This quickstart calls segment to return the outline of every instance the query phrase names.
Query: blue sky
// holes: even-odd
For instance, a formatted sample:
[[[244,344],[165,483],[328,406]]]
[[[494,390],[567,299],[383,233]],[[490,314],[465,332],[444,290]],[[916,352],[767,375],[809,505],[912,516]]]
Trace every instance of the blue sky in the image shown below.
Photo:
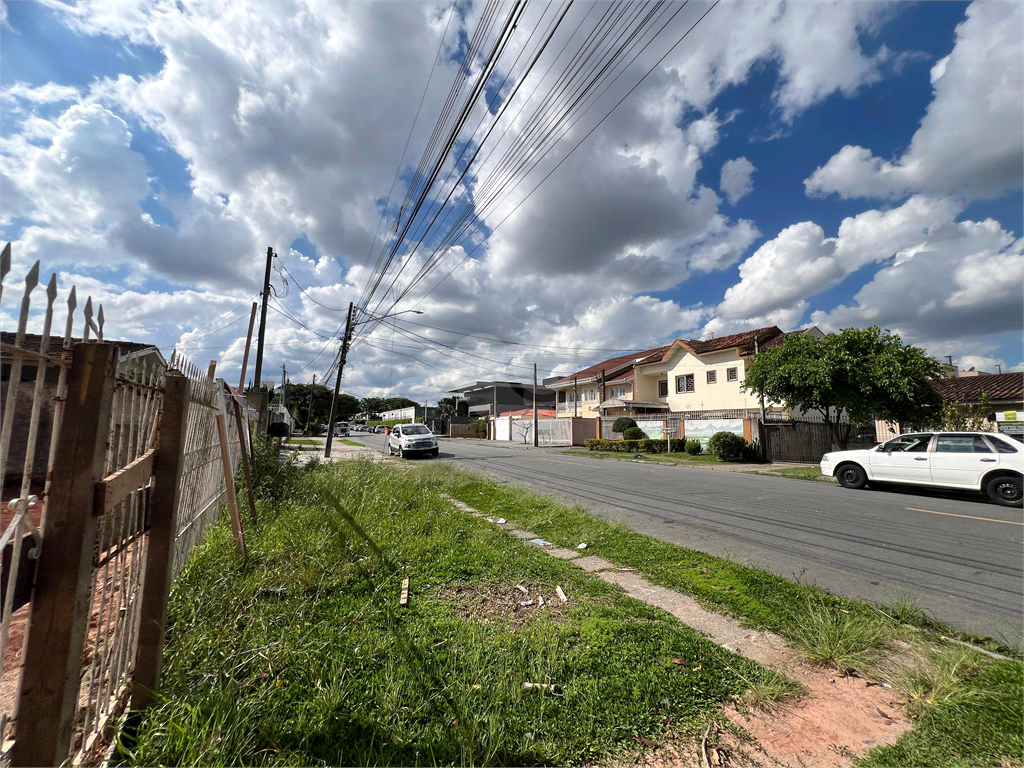
[[[464,256],[455,252],[396,308],[423,310],[422,325],[376,330],[353,349],[347,387],[358,394],[394,392],[433,398],[468,378],[525,378],[535,361],[543,373],[565,373],[615,351],[775,324],[783,328],[881,325],[964,367],[1021,369],[1024,302],[1020,5],[990,3],[721,4],[571,156],[568,151],[597,120],[588,116],[550,150],[548,162],[567,161],[527,198],[544,165],[490,211],[477,200],[494,169],[483,151],[467,176],[463,206],[476,204],[485,241],[445,282],[436,282]],[[450,4],[149,3],[82,6],[25,2],[4,4],[0,51],[0,133],[3,182],[0,236],[14,242],[15,275],[34,260],[105,303],[109,334],[170,348],[238,370],[248,307],[258,292],[266,246],[276,248],[275,297],[265,369],[279,372],[283,361],[299,380],[328,375],[341,313],[331,311],[365,296],[367,255],[379,253],[480,15],[480,4],[463,3],[449,20]],[[538,69],[517,95],[527,115],[550,86]],[[440,238],[435,234],[410,258],[414,240],[401,244],[402,284]],[[590,6],[578,5],[564,24],[588,24]],[[11,323],[16,291],[4,291],[2,323]],[[511,55],[491,82],[510,74],[505,94],[518,75]],[[543,22],[538,5],[523,18],[522,33]],[[640,78],[643,57],[608,100]],[[470,125],[494,96],[488,88]],[[379,227],[397,169],[399,181]],[[706,5],[678,19],[690,24]]]

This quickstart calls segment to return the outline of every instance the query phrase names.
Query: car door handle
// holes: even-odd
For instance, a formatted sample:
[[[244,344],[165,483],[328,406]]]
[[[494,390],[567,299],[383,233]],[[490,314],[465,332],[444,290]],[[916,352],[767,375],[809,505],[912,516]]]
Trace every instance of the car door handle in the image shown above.
[[[997,460],[993,458],[982,458],[981,461],[984,462],[996,462]]]
[[[920,461],[926,461],[928,460],[927,457],[915,457],[915,460]]]

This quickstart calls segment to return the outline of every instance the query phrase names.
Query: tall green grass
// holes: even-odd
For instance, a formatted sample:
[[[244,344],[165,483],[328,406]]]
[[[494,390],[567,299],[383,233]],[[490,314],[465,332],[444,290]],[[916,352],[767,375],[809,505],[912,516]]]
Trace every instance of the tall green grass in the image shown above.
[[[310,470],[265,466],[261,471],[280,475],[259,500],[261,525],[244,562],[235,560],[229,527],[217,525],[189,563],[172,594],[160,704],[144,715],[135,736],[122,738],[118,760],[134,765],[486,765],[593,764],[634,747],[637,736],[658,741],[698,729],[727,697],[740,695],[752,686],[778,687],[778,675],[720,648],[665,613],[631,599],[594,576],[548,556],[487,523],[457,510],[438,493],[436,480],[397,466],[352,461]],[[551,599],[558,584],[569,596],[568,606],[520,608],[517,584]],[[523,682],[555,683],[558,694],[523,690]],[[411,605],[398,607],[401,579],[411,579]]]

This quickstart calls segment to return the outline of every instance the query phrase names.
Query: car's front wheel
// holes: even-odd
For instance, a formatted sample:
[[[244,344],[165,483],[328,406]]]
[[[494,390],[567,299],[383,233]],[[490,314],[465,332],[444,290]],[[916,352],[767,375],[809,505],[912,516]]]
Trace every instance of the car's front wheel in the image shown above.
[[[863,468],[856,464],[842,464],[837,470],[835,475],[839,484],[846,488],[853,489],[861,489],[867,484],[867,477]]]
[[[989,498],[994,502],[1004,506],[1021,507],[1024,500],[1024,488],[1023,490],[1021,477],[1004,476],[994,478],[988,482],[986,488]]]
[[[399,458],[405,458],[405,453],[400,443],[398,449],[398,454]]]
[[[439,454],[439,449],[435,448],[430,453],[430,454],[433,458],[437,458]]]

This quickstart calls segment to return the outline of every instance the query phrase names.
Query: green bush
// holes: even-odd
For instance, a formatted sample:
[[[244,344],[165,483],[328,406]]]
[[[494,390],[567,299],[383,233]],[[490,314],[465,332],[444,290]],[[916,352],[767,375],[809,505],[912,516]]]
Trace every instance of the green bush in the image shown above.
[[[646,439],[648,436],[638,426],[634,425],[626,428],[623,432],[623,438],[626,440],[639,440]]]
[[[647,438],[636,440],[612,439],[586,439],[585,446],[591,451],[664,453],[667,447],[665,439],[654,439]],[[671,441],[672,452],[682,452],[684,445],[684,440],[676,438]]]
[[[744,448],[747,444],[744,438],[731,432],[722,431],[714,434],[708,441],[708,447],[710,452],[720,460],[733,460],[741,458],[743,453]]]
[[[755,463],[762,463],[761,448],[760,444],[757,440],[744,446],[741,455],[742,459],[746,462]]]
[[[685,441],[685,453],[692,455],[697,455],[702,453],[703,448],[701,442],[695,439]]]
[[[617,433],[624,434],[626,429],[631,427],[635,428],[638,426],[635,420],[630,417],[624,416],[617,418],[613,423],[612,428],[612,432]]]
[[[477,419],[476,426],[478,437],[482,439],[486,438],[488,429],[487,425],[487,421],[484,419]]]

